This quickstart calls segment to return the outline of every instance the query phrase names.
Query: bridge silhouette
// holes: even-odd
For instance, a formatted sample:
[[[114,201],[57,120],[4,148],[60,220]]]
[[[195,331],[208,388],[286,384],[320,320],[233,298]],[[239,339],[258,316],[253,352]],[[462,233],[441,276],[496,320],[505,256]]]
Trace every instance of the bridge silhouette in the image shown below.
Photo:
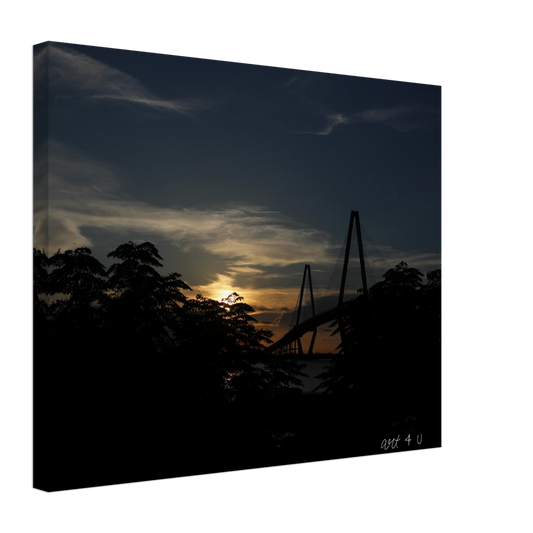
[[[312,331],[312,335],[307,354],[312,354],[319,327],[325,324],[337,322],[341,339],[344,338],[343,318],[348,314],[350,307],[349,303],[362,294],[367,294],[369,278],[374,283],[380,281],[382,276],[390,267],[384,260],[375,246],[367,236],[366,258],[363,243],[363,232],[360,222],[358,211],[351,211],[347,236],[325,293],[319,298],[320,302],[318,305],[314,295],[311,274],[311,268],[310,264],[305,264],[302,284],[294,311],[290,330],[280,339],[266,349],[276,355],[303,356],[304,352],[301,340],[304,335]],[[351,257],[353,232],[354,226],[356,231],[357,248],[356,261]],[[338,285],[335,276],[335,272],[342,262],[342,271]],[[349,278],[356,278],[349,291],[348,283],[349,275],[352,270],[356,273]]]

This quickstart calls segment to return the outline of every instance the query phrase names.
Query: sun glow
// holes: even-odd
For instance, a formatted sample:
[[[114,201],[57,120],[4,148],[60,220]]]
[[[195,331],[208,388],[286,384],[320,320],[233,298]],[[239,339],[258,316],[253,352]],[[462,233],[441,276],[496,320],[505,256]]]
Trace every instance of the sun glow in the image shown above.
[[[217,290],[212,298],[220,302],[235,292],[234,290],[230,289],[220,289],[222,290]]]
[[[217,274],[216,280],[206,285],[197,287],[197,289],[204,297],[219,301],[226,298],[234,292],[238,292],[238,288],[231,288],[235,285],[234,280],[231,276],[221,274]]]

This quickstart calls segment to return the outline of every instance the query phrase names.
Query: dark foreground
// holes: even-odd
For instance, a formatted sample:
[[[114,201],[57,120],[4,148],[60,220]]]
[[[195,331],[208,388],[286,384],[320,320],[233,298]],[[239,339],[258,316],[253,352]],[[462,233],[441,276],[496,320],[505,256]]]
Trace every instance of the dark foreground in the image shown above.
[[[384,372],[361,366],[362,382],[367,384],[349,394],[305,394],[300,391],[271,397],[250,393],[232,402],[224,403],[204,393],[197,395],[194,381],[182,374],[183,381],[177,380],[179,369],[159,369],[141,364],[136,368],[106,367],[104,374],[99,366],[60,363],[56,368],[46,368],[47,378],[36,391],[35,449],[35,486],[43,490],[52,491],[307,462],[436,447],[441,445],[439,361],[435,361],[433,372],[419,367],[421,374]]]

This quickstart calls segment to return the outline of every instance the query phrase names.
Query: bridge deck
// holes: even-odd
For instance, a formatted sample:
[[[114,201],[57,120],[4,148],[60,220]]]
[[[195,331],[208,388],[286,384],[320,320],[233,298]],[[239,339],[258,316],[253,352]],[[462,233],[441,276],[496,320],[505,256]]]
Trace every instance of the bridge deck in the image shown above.
[[[319,326],[337,319],[339,315],[340,309],[337,307],[330,310],[311,317],[300,324],[297,325],[286,334],[279,340],[268,347],[267,350],[272,351],[282,348],[287,345],[290,344],[298,339],[306,333],[312,331]]]

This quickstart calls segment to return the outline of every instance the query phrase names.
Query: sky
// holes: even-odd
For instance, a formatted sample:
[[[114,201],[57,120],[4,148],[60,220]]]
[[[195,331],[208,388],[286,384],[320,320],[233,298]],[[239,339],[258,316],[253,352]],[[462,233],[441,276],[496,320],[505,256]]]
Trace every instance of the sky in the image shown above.
[[[390,267],[403,260],[425,273],[441,266],[441,87],[435,86],[94,47],[50,43],[47,54],[37,47],[34,62],[34,81],[38,96],[48,97],[48,128],[42,123],[35,128],[34,244],[48,253],[87,245],[105,266],[112,264],[107,254],[126,241],[155,243],[164,259],[163,273],[178,272],[193,289],[189,296],[200,294],[218,300],[236,290],[257,311],[254,315],[260,325],[272,329],[275,341],[287,330],[299,292],[305,264],[311,264],[315,297],[326,287],[341,252],[352,210],[359,211],[362,226]],[[331,352],[339,342],[322,333],[314,350]]]

